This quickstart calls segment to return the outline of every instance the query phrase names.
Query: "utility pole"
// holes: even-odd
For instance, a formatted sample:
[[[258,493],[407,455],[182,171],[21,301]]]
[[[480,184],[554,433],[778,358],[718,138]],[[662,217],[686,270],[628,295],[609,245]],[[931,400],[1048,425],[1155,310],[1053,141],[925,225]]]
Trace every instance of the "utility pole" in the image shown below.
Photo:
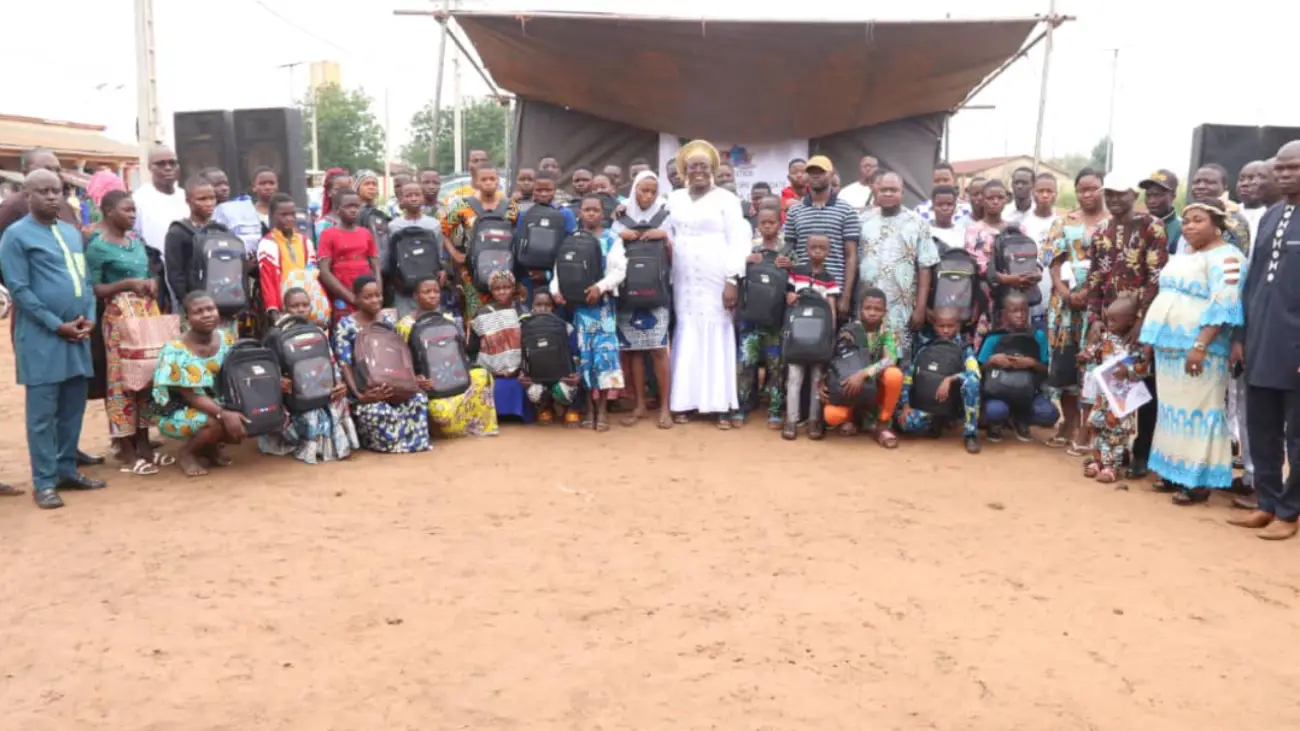
[[[1053,46],[1053,31],[1059,22],[1055,10],[1056,0],[1049,0],[1049,8],[1047,20],[1048,24],[1046,31],[1043,66],[1040,83],[1040,95],[1033,158],[1033,168],[1036,174],[1041,159],[1042,139],[1044,130],[1050,63]]]
[[[153,10],[152,0],[135,0],[137,87],[137,136],[139,145],[140,185],[148,184],[149,180],[149,156],[152,148],[162,142],[162,137],[157,100]]]
[[[463,128],[463,102],[461,92],[460,54],[456,51],[453,55],[453,121],[454,153],[455,161],[454,166],[455,172],[460,173],[464,171]]]
[[[437,66],[433,118],[433,127],[429,153],[429,167],[436,169],[437,161],[437,149],[440,131],[442,94],[449,29],[449,15],[451,7],[451,0],[443,0],[443,16],[439,21],[441,25],[441,30],[439,48],[439,58]]]
[[[1117,76],[1119,48],[1112,49],[1111,84],[1106,141],[1105,162],[1105,172],[1109,173],[1112,168],[1114,144],[1114,125],[1116,105]]]
[[[296,87],[294,81],[295,68],[304,64],[304,61],[299,61],[280,65],[276,68],[288,70],[289,92],[289,102],[291,106],[297,105],[296,92]]]
[[[312,135],[311,142],[312,164],[312,171],[320,171],[319,160],[319,150],[318,143],[319,139],[318,126],[318,116],[317,112],[318,104],[318,91],[317,86],[313,83],[311,87],[311,117]]]

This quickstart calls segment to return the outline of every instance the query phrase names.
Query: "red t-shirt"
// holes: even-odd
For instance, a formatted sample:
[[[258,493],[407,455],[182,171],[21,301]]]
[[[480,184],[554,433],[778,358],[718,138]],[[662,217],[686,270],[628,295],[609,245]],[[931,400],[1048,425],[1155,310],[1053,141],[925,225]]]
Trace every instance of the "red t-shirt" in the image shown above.
[[[376,242],[368,229],[359,227],[349,230],[336,226],[325,230],[321,235],[316,257],[320,260],[331,259],[331,272],[349,290],[357,277],[372,273],[368,258],[378,258]]]

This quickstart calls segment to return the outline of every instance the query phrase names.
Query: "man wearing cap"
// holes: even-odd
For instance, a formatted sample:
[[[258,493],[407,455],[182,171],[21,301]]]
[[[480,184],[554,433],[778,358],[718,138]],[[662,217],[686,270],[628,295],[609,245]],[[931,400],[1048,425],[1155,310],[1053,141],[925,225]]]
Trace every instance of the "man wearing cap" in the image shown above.
[[[1093,236],[1089,249],[1091,267],[1087,282],[1087,306],[1089,339],[1099,338],[1105,322],[1104,310],[1118,298],[1127,296],[1138,300],[1137,319],[1129,336],[1135,345],[1147,309],[1157,294],[1160,273],[1169,256],[1167,237],[1163,223],[1152,215],[1134,211],[1139,182],[1112,172],[1103,181],[1105,204],[1112,217]],[[1154,374],[1145,381],[1153,399],[1138,411],[1138,433],[1134,444],[1129,476],[1138,479],[1150,473],[1147,467],[1157,416],[1156,384]]]
[[[1181,219],[1175,208],[1175,199],[1179,185],[1179,180],[1176,174],[1167,169],[1160,169],[1150,174],[1147,178],[1140,182],[1139,186],[1144,193],[1144,200],[1147,212],[1161,220],[1165,228],[1167,239],[1170,243],[1170,254],[1175,253],[1174,249],[1181,236]]]
[[[832,190],[833,165],[827,156],[817,155],[808,160],[805,166],[808,184],[808,193],[788,209],[785,227],[786,244],[793,247],[798,263],[807,263],[806,243],[810,236],[819,235],[828,236],[830,248],[826,263],[827,269],[835,276],[844,292],[853,293],[857,270],[857,249],[860,238],[861,226],[858,212]],[[839,298],[839,313],[841,318],[848,318],[852,312],[852,295]]]
[[[1268,210],[1262,218],[1243,289],[1244,326],[1234,330],[1230,362],[1233,367],[1243,367],[1247,389],[1247,423],[1258,508],[1245,518],[1229,521],[1236,525],[1259,530],[1259,538],[1278,540],[1294,537],[1300,517],[1300,426],[1300,349],[1295,345],[1300,328],[1300,141],[1292,141],[1281,147],[1272,169],[1283,200]],[[1283,462],[1291,464],[1290,474],[1283,480]]]

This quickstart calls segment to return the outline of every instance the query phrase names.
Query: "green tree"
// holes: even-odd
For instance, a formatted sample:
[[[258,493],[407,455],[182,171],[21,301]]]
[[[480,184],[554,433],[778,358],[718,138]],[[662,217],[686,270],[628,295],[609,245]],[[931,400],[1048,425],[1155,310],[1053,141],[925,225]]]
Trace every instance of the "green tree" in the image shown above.
[[[1050,159],[1048,163],[1067,172],[1073,176],[1086,167],[1090,167],[1105,174],[1106,153],[1109,142],[1109,137],[1104,137],[1092,147],[1090,154],[1086,156],[1078,153],[1074,153]]]
[[[468,99],[462,109],[463,121],[464,155],[474,149],[485,149],[490,160],[498,166],[504,166],[506,128],[508,109],[493,98]],[[410,123],[411,140],[402,150],[402,157],[406,162],[419,167],[428,166],[430,142],[433,138],[434,120],[433,105],[431,101],[413,116]],[[438,138],[436,168],[444,174],[454,172],[453,109],[445,105],[440,112],[441,121],[438,127]]]
[[[319,125],[318,146],[320,168],[342,167],[352,172],[367,169],[382,172],[384,145],[383,130],[371,109],[372,99],[361,89],[344,89],[333,83],[319,87],[316,93],[316,117]],[[312,141],[311,97],[299,102],[303,117],[305,158],[310,165]]]
[[[1111,144],[1110,136],[1105,136],[1094,145],[1091,152],[1088,165],[1093,168],[1103,173],[1110,172],[1106,170],[1107,151]]]

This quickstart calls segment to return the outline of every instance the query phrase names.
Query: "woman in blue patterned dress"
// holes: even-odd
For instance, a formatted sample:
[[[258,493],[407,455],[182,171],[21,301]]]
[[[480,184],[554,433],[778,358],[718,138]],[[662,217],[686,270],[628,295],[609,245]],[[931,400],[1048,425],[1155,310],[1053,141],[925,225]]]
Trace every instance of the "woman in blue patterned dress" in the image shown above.
[[[1246,262],[1240,250],[1224,243],[1223,236],[1229,222],[1222,202],[1212,199],[1190,203],[1183,211],[1183,236],[1189,244],[1186,253],[1172,255],[1160,274],[1159,293],[1150,306],[1141,328],[1140,341],[1154,347],[1159,411],[1149,466],[1163,477],[1165,489],[1175,491],[1174,504],[1185,505],[1206,501],[1212,489],[1230,488],[1233,479],[1231,440],[1226,418],[1226,398],[1229,376],[1230,329],[1243,324],[1239,289]]]
[[[583,197],[580,209],[580,225],[600,242],[604,261],[604,277],[587,289],[585,302],[571,303],[572,321],[577,337],[580,360],[578,372],[584,386],[590,396],[592,406],[583,425],[603,432],[609,429],[607,406],[609,400],[618,398],[618,391],[624,387],[624,377],[620,365],[620,348],[616,328],[616,315],[613,294],[626,276],[626,254],[622,241],[602,226],[604,211],[601,199],[594,194]],[[558,274],[553,276],[551,284],[553,297],[558,305],[565,306],[566,302],[559,290]]]
[[[379,321],[395,329],[397,321],[394,311],[382,310],[383,294],[380,285],[372,276],[362,275],[353,282],[353,290],[356,297],[356,311],[336,323],[333,339],[334,350],[352,399],[351,410],[361,447],[377,452],[406,453],[425,451],[430,448],[427,395],[420,393],[404,401],[394,396],[386,386],[374,386],[363,392],[358,392],[354,372],[354,347],[361,328]]]

